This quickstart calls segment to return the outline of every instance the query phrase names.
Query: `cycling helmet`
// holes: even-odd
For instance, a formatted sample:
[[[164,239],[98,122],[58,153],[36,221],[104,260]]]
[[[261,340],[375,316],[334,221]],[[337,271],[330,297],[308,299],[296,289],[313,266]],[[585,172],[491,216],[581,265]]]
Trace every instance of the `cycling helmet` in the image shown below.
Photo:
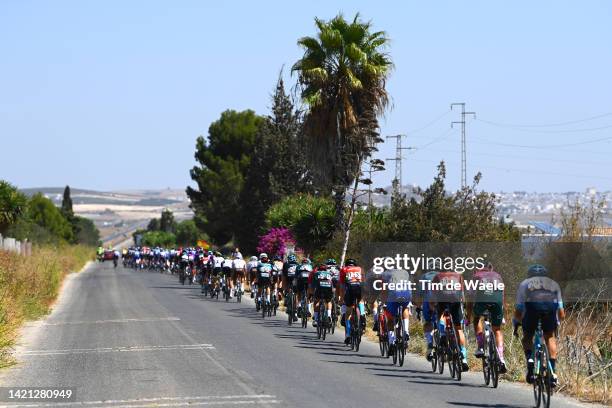
[[[326,260],[326,265],[337,265],[337,263],[335,259],[331,258],[330,258]]]
[[[281,256],[279,255],[275,255],[273,258],[274,261],[277,261],[282,260]]]
[[[255,256],[251,256],[250,261],[256,261],[259,259]]]
[[[346,260],[345,265],[346,266],[356,266],[357,264],[356,260],[351,258],[350,258]]]
[[[260,252],[259,258],[260,260],[264,259],[268,259],[268,255],[266,253],[262,252],[261,254]]]
[[[328,265],[324,263],[322,263],[318,265],[317,269],[321,271],[322,270],[326,270],[328,269]]]
[[[529,267],[528,271],[528,275],[529,277],[540,276],[547,276],[548,272],[546,268],[542,265],[538,264],[534,264]]]
[[[296,256],[294,254],[290,254],[287,259],[289,263],[290,262],[296,262]]]
[[[306,257],[302,259],[302,263],[305,264],[310,263],[310,260]]]

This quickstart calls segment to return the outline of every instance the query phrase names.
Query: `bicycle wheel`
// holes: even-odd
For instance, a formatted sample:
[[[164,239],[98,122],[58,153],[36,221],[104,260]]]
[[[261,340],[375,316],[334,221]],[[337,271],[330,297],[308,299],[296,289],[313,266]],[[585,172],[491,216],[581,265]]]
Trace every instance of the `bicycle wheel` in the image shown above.
[[[535,404],[535,408],[539,408],[541,406],[543,389],[543,384],[541,380],[541,367],[539,370],[537,367],[538,364],[540,364],[540,353],[539,349],[536,353],[534,372],[533,385],[533,389]]]
[[[487,346],[484,351],[485,354],[482,358],[482,362],[484,381],[486,386],[490,385],[491,375],[490,366],[491,362],[490,357],[490,348],[487,344]]]
[[[404,363],[405,358],[406,346],[403,339],[400,341],[399,350],[400,348],[398,358],[399,366],[402,367]]]
[[[490,376],[493,388],[498,388],[499,372],[499,359],[496,346],[495,341],[491,335],[489,342],[489,366]]]
[[[457,380],[461,382],[462,374],[462,355],[460,351],[459,352],[455,351],[455,357],[454,361],[455,365],[455,375]]]
[[[265,300],[265,299],[262,298],[261,303],[262,318],[264,318],[265,320],[266,314],[266,310],[267,304]]]
[[[552,393],[551,380],[552,375],[551,371],[549,367],[549,361],[548,352],[546,344],[542,344],[542,348],[540,357],[541,371],[540,380],[541,378],[542,400],[542,404],[543,408],[549,408]]]
[[[445,359],[446,356],[445,349],[438,345],[438,350],[436,351],[438,355],[438,370],[439,374],[443,374],[444,371]]]
[[[357,352],[359,351],[360,341],[360,332],[359,319],[357,318],[357,314],[355,310],[352,314],[353,321],[351,327],[352,325],[351,330],[353,335],[353,339],[354,351]]]
[[[386,341],[383,334],[383,330],[381,329],[382,325],[381,319],[379,319],[379,328],[378,333],[379,347],[381,355],[382,356],[384,357],[386,353],[385,347]]]
[[[292,326],[293,320],[293,302],[292,293],[290,292],[285,296],[286,311],[288,318],[288,325]]]

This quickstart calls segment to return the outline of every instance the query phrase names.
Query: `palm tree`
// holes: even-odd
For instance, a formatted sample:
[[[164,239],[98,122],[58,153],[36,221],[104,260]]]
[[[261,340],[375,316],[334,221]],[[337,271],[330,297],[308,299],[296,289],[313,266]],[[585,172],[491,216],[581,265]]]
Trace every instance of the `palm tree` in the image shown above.
[[[384,31],[371,32],[371,23],[362,21],[358,14],[348,23],[340,13],[330,21],[314,18],[318,31],[317,37],[303,37],[297,41],[304,50],[304,55],[292,66],[292,72],[297,72],[302,99],[309,107],[305,120],[306,135],[309,139],[309,153],[315,164],[312,168],[317,178],[317,184],[333,194],[336,201],[337,227],[344,227],[344,202],[347,188],[359,174],[363,159],[370,155],[374,146],[380,139],[371,131],[378,128],[377,117],[383,114],[389,103],[389,96],[386,90],[386,81],[393,66],[392,61],[384,50],[390,42]],[[363,122],[368,123],[369,131],[363,129]]]
[[[22,215],[25,210],[27,204],[27,200],[25,196],[17,190],[17,188],[4,180],[0,180],[0,233],[4,233],[9,226],[16,222],[18,218]]]

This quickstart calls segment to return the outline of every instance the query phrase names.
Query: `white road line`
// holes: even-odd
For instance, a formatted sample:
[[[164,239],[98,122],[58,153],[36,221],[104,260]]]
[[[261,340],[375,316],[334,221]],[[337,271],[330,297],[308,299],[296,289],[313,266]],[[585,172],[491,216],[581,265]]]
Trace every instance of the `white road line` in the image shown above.
[[[84,349],[71,349],[49,350],[36,350],[24,351],[21,355],[28,356],[62,355],[71,354],[91,354],[117,352],[134,352],[149,351],[172,350],[191,350],[214,349],[216,348],[210,344],[189,344],[185,345],[152,346],[140,346],[118,347]]]
[[[275,399],[276,395],[263,395],[240,395],[218,396],[169,397],[148,398],[136,399],[95,401],[69,402],[54,402],[27,404],[20,404],[0,405],[1,408],[8,407],[34,408],[37,407],[61,407],[84,406],[100,405],[125,408],[131,408],[153,406],[171,406],[194,405],[216,405],[225,404],[230,405],[249,404],[280,403],[280,401]],[[159,402],[166,402],[161,404]]]
[[[170,317],[156,318],[139,318],[117,319],[102,320],[88,321],[75,321],[43,322],[41,326],[54,326],[73,325],[96,324],[120,323],[143,322],[171,321],[177,321],[181,319],[177,317]]]

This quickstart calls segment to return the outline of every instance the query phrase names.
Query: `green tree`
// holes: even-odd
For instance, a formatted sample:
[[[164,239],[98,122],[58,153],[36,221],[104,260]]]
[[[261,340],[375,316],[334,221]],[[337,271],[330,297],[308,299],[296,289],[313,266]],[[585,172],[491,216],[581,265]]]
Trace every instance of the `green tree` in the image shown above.
[[[197,137],[195,158],[198,164],[191,169],[190,174],[193,181],[197,184],[197,188],[187,187],[187,194],[191,201],[191,208],[194,210],[198,226],[205,231],[216,244],[221,245],[225,244],[233,238],[241,227],[240,220],[237,216],[240,212],[240,194],[244,185],[245,177],[249,167],[256,135],[264,119],[250,110],[239,112],[229,110],[222,113],[221,118],[210,125],[208,139]]]
[[[176,238],[174,234],[161,231],[148,231],[143,235],[141,244],[145,246],[154,247],[171,247],[175,246],[176,242]]]
[[[285,198],[271,207],[266,214],[267,224],[267,228],[289,228],[295,237],[298,245],[310,254],[322,249],[328,242],[332,238],[334,230],[334,220],[335,208],[334,203],[331,199],[304,194],[298,194]]]
[[[300,112],[296,110],[293,101],[286,92],[282,76],[279,76],[272,100],[271,115],[265,118],[256,136],[249,169],[240,197],[240,227],[236,232],[236,240],[240,247],[249,252],[254,251],[257,244],[257,236],[264,232],[265,220],[265,213],[270,206],[284,197],[300,192],[307,192],[310,187],[309,174],[304,156],[300,148],[302,133],[302,124]]]
[[[41,193],[37,193],[28,201],[27,217],[33,222],[49,231],[53,235],[58,237],[63,240],[70,242],[73,238],[73,233],[71,225],[62,214],[60,210],[54,205],[52,201],[45,197]]]
[[[173,213],[168,209],[164,209],[162,212],[159,224],[159,230],[169,233],[174,233],[176,229],[176,222]]]
[[[407,200],[402,197],[398,197],[393,201],[389,218],[390,231],[389,240],[416,242],[442,241],[449,242],[473,242],[516,241],[520,240],[520,232],[511,224],[507,224],[498,220],[496,214],[497,197],[493,194],[476,190],[481,178],[480,172],[474,177],[473,184],[451,195],[446,192],[445,187],[446,171],[444,161],[438,165],[438,172],[433,182],[426,190],[418,192],[421,200]]]
[[[73,203],[71,198],[71,194],[70,187],[67,185],[64,190],[62,203],[61,206],[61,211],[64,216],[67,220],[71,221],[74,216],[73,207]]]
[[[74,242],[80,244],[92,246],[96,246],[100,244],[100,235],[99,231],[93,222],[89,219],[82,217],[78,216],[74,216],[72,220],[74,238]]]
[[[186,220],[179,223],[176,228],[176,241],[177,245],[182,246],[196,246],[198,239],[202,238],[202,234],[196,225],[195,220]]]
[[[328,22],[315,17],[318,32],[316,37],[303,37],[297,41],[304,50],[304,55],[292,66],[292,71],[298,73],[302,100],[310,107],[306,119],[306,133],[310,139],[309,145],[311,157],[316,159],[316,169],[317,184],[334,193],[336,205],[336,223],[340,228],[344,222],[344,210],[346,190],[358,173],[365,156],[369,154],[368,149],[375,145],[371,131],[362,132],[364,125],[370,130],[378,127],[377,116],[383,113],[390,101],[386,88],[386,82],[393,65],[385,49],[390,41],[384,31],[371,32],[372,23],[362,21],[357,14],[350,23],[340,14]]]
[[[147,230],[150,231],[156,231],[160,230],[160,219],[158,218],[154,218],[150,220],[147,226]]]
[[[3,180],[0,180],[0,233],[4,234],[10,225],[14,224],[23,214],[27,207],[27,198],[23,194],[19,192],[15,186]]]

